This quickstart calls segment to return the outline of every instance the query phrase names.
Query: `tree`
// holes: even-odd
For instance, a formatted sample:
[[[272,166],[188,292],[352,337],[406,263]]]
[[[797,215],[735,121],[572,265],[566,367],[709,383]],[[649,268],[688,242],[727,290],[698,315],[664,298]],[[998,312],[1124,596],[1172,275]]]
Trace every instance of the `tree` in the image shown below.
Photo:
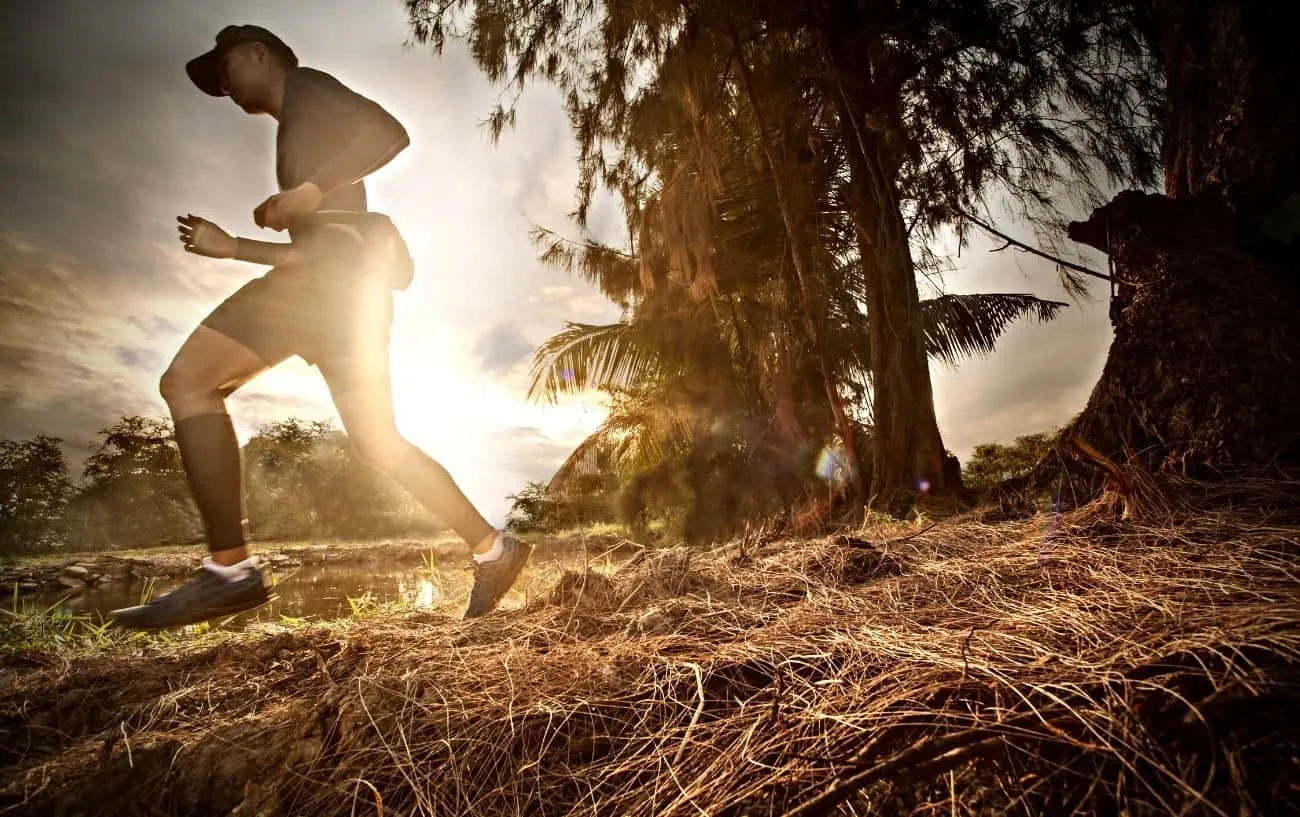
[[[1140,454],[1150,465],[1219,472],[1258,466],[1294,466],[1300,459],[1294,422],[1300,411],[1300,323],[1300,260],[1295,247],[1269,236],[1300,183],[1300,59],[1291,28],[1277,25],[1276,5],[1260,0],[1152,0],[1134,13],[1164,58],[1168,90],[1164,146],[1165,194],[1126,191],[1069,230],[1071,238],[1109,253],[1114,270],[1111,316],[1115,336],[1103,371],[1081,416],[1066,430],[1114,459]]]
[[[72,492],[66,461],[60,447],[61,439],[42,435],[23,441],[0,439],[0,555],[11,555],[48,549],[62,533],[63,514]]]
[[[263,425],[244,447],[250,527],[259,538],[303,538],[321,536],[344,538],[361,538],[441,529],[440,525],[387,475],[357,457],[345,434],[327,421],[304,422],[296,417]]]
[[[101,439],[97,449],[87,460],[83,472],[83,485],[68,508],[70,532],[78,546],[87,548],[134,547],[200,540],[201,534],[197,510],[193,503],[170,422],[166,419],[129,416],[100,431]]]
[[[982,494],[1009,480],[1027,476],[1053,450],[1060,432],[1058,428],[1046,431],[1017,437],[1012,444],[989,443],[977,445],[963,469],[963,485]]]
[[[765,247],[775,242],[769,299],[794,331],[785,335],[785,351],[809,362],[860,489],[853,401],[870,399],[862,413],[873,427],[870,489],[889,507],[904,505],[918,482],[945,489],[943,445],[935,423],[917,273],[930,267],[927,241],[1003,192],[1024,196],[1024,211],[1051,203],[1046,190],[1063,179],[1087,189],[1090,177],[1145,181],[1154,173],[1152,127],[1144,107],[1151,71],[1140,41],[1102,2],[844,4],[613,2],[602,5],[561,0],[532,3],[407,1],[415,39],[440,49],[463,21],[471,52],[489,77],[519,90],[534,79],[553,82],[563,90],[580,147],[579,222],[582,226],[594,188],[602,185],[622,198],[631,224],[642,223],[641,240],[631,247],[649,281],[656,280],[646,229],[662,223],[670,267],[704,300],[718,301],[717,234],[700,226],[720,217],[731,202],[746,204],[737,223],[766,222]],[[723,189],[742,163],[753,161],[749,195],[736,197]],[[489,120],[494,136],[513,121],[513,111],[501,106]],[[853,390],[854,369],[864,363],[870,382]],[[764,326],[749,339],[766,338]]]

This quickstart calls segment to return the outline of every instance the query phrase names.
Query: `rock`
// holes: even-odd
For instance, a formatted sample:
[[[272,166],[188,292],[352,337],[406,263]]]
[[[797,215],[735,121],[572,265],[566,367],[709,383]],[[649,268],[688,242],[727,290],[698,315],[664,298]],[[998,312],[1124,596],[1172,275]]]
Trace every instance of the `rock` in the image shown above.
[[[22,581],[17,583],[17,588],[19,593],[30,593],[38,591],[41,587],[38,583],[30,581]]]
[[[89,569],[81,565],[69,565],[64,568],[62,572],[63,576],[71,577],[81,579],[85,579],[89,574]]]
[[[58,580],[59,584],[65,587],[75,589],[81,589],[85,587],[85,582],[79,578],[65,575],[61,575]]]

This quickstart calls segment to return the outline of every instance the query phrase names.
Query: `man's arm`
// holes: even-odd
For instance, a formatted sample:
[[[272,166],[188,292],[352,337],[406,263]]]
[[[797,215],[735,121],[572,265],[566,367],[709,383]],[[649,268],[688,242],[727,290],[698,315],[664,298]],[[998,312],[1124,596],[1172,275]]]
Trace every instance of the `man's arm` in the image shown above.
[[[328,75],[316,72],[307,80],[316,85],[317,89],[328,96],[351,133],[350,138],[319,168],[306,180],[314,185],[326,196],[335,190],[355,183],[384,166],[410,144],[408,133],[398,120],[373,101],[356,93]]]
[[[245,238],[237,236],[235,243],[234,259],[246,262],[271,266],[276,266],[285,262],[294,249],[294,245],[290,243],[269,242]]]

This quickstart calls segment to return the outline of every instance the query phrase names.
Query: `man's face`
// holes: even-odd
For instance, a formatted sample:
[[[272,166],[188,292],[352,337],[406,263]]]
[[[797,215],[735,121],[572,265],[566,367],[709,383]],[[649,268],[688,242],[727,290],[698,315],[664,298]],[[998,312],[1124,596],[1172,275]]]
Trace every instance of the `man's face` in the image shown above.
[[[263,98],[269,85],[270,56],[265,47],[259,43],[242,43],[231,48],[223,55],[221,63],[222,90],[241,108],[250,114],[260,112]]]

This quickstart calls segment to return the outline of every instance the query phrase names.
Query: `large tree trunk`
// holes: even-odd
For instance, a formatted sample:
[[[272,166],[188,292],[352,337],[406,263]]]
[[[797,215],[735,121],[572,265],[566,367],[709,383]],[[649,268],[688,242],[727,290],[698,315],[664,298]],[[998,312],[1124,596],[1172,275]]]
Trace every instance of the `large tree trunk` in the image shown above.
[[[916,275],[896,187],[899,165],[888,149],[884,133],[862,127],[867,111],[865,101],[879,96],[871,86],[874,70],[860,48],[855,48],[844,35],[854,28],[842,19],[826,27],[828,83],[836,100],[850,171],[850,193],[860,258],[866,277],[872,387],[873,460],[870,488],[878,506],[896,513],[907,509],[919,493],[948,493],[960,489],[960,471],[946,468],[945,450],[937,423]]]
[[[1166,195],[1125,192],[1084,221],[1070,225],[1070,237],[1109,253],[1117,280],[1110,309],[1115,336],[1105,367],[1084,411],[1068,431],[1119,460],[1132,451],[1148,454],[1151,461],[1194,463],[1220,470],[1300,461],[1296,419],[1300,414],[1300,268],[1294,248],[1265,240],[1260,229],[1264,217],[1300,188],[1300,56],[1289,27],[1277,25],[1274,3],[1259,0],[1152,0],[1150,8],[1166,57],[1168,100],[1165,143]]]

